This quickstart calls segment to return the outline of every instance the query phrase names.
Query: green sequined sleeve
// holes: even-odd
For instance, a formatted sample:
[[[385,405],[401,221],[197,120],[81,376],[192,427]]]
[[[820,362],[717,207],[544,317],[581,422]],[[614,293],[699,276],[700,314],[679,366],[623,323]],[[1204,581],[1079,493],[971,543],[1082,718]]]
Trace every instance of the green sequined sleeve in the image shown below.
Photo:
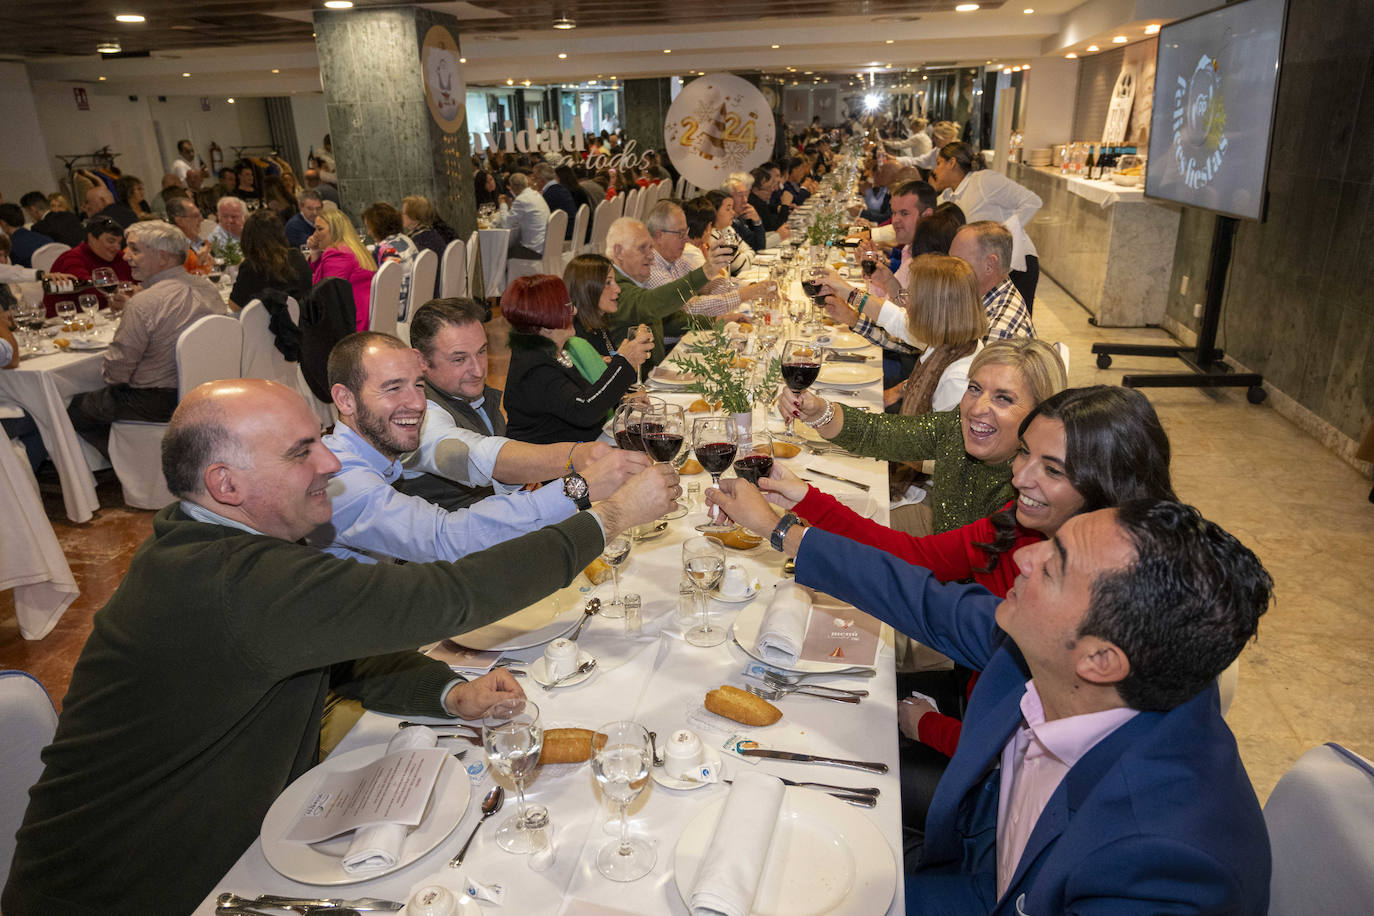
[[[837,404],[843,414],[844,422],[841,432],[831,441],[855,454],[893,462],[916,462],[940,458],[940,442],[947,437],[951,425],[958,432],[958,413],[954,411],[908,416],[868,412]]]

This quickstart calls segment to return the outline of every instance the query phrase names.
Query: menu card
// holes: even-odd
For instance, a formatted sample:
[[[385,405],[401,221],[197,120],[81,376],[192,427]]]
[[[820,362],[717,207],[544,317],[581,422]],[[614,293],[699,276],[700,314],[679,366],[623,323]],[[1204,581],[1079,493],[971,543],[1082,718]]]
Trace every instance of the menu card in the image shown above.
[[[469,648],[449,639],[445,639],[434,645],[426,654],[447,664],[455,670],[489,671],[502,655],[500,650],[481,650]]]
[[[414,827],[421,822],[440,771],[450,752],[440,748],[416,748],[391,753],[359,769],[327,774],[305,804],[296,823],[286,835],[287,840],[303,843],[316,843],[360,828],[383,823],[393,823]]]
[[[859,666],[873,666],[876,660],[882,623],[850,606],[812,606],[800,658],[807,661]]]

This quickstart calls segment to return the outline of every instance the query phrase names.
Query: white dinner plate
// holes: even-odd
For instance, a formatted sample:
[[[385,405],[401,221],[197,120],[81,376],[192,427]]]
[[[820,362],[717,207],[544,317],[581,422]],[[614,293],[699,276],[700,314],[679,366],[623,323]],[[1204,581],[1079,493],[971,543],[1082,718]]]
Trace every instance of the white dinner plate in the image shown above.
[[[818,343],[831,349],[839,351],[850,351],[863,349],[872,346],[870,342],[858,334],[844,329],[836,328],[827,332],[816,339]]]
[[[284,840],[325,774],[356,769],[375,761],[386,753],[386,744],[377,744],[330,757],[291,783],[272,805],[264,820],[261,833],[262,848],[267,861],[277,872],[290,879],[313,885],[341,885],[365,882],[405,867],[430,852],[446,839],[456,828],[469,801],[471,788],[467,773],[455,758],[447,757],[439,773],[428,807],[420,824],[407,835],[395,867],[353,875],[344,870],[341,861],[352,839],[352,833],[310,845]]]
[[[897,871],[892,849],[870,819],[855,808],[825,794],[802,788],[787,788],[785,793],[769,850],[763,865],[761,880],[749,914],[756,916],[864,916],[886,912],[895,894]],[[704,808],[683,830],[674,852],[674,878],[683,901],[689,901],[696,879],[726,800],[722,799]]]
[[[649,382],[666,387],[681,388],[689,387],[697,380],[693,374],[665,365],[659,365],[649,375]]]
[[[539,646],[565,635],[574,629],[583,615],[582,611],[586,601],[593,593],[593,586],[580,573],[571,585],[526,608],[481,628],[453,637],[454,642],[471,649],[509,651]]]
[[[754,647],[767,609],[767,601],[745,605],[737,615],[731,629],[731,635],[743,651],[756,660],[779,670],[800,673],[825,673],[853,667],[854,663],[849,661],[825,662],[800,659],[792,666],[784,665],[759,655]],[[835,602],[834,598],[826,598],[831,602]]]
[[[82,350],[86,351],[103,349],[109,346],[110,341],[98,338],[92,339],[71,338],[69,345],[72,350]]]
[[[827,362],[821,369],[817,379],[817,384],[841,387],[858,387],[880,381],[882,377],[881,366],[838,362]]]

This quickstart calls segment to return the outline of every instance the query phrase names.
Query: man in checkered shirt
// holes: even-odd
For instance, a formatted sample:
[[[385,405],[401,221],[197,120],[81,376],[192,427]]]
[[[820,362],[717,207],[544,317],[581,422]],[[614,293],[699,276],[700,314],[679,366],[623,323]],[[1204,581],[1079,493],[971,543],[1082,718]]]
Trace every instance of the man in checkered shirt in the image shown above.
[[[950,247],[950,254],[967,261],[974,270],[990,328],[986,341],[1018,337],[1036,337],[1030,315],[1024,300],[1009,278],[1012,250],[1012,235],[1002,224],[992,221],[979,221],[965,225],[956,235]]]

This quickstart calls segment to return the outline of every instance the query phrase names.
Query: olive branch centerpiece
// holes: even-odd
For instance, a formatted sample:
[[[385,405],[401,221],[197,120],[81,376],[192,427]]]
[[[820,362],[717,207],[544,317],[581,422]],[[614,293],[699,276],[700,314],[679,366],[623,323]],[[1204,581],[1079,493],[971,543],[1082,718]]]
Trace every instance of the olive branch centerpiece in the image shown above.
[[[689,389],[710,403],[720,402],[724,411],[734,414],[750,412],[756,404],[770,403],[781,381],[781,360],[770,354],[762,372],[756,371],[756,361],[743,356],[733,340],[726,332],[724,321],[716,320],[709,331],[700,333],[693,342],[693,352],[674,357],[678,367],[695,378]]]

